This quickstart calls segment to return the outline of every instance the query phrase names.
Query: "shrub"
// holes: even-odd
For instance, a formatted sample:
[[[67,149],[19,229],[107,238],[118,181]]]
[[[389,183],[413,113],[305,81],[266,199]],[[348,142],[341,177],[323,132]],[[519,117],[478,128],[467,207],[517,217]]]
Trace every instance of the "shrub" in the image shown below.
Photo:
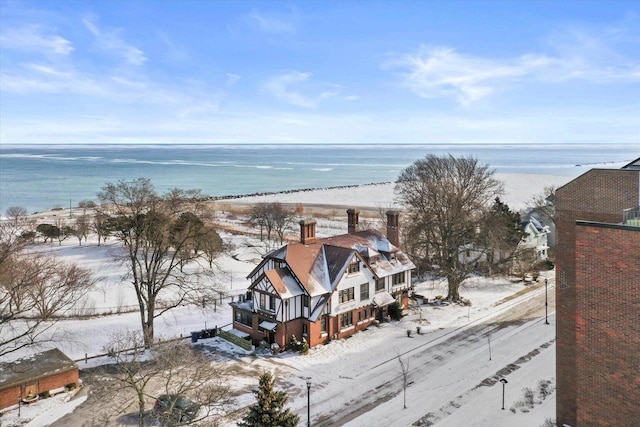
[[[301,353],[303,354],[307,354],[309,350],[309,345],[305,338],[303,338],[302,344],[300,350]]]
[[[45,391],[39,395],[41,399],[46,399],[50,397],[50,393],[49,391]]]
[[[556,427],[556,421],[550,418],[546,418],[542,425],[539,427]]]
[[[76,383],[70,383],[65,386],[65,388],[68,390],[74,390],[76,387]]]
[[[529,387],[525,387],[524,389],[523,387],[524,401],[525,405],[531,408],[533,408],[535,404],[535,395],[534,391],[530,388]]]
[[[545,271],[549,271],[553,270],[554,266],[554,264],[551,260],[547,259],[546,260],[540,261],[540,263],[536,266],[541,270]]]
[[[538,394],[541,399],[545,399],[547,397],[552,394],[551,384],[551,380],[540,380],[538,384]]]
[[[390,317],[394,320],[400,320],[402,316],[402,310],[399,303],[396,301],[389,305],[388,312]]]

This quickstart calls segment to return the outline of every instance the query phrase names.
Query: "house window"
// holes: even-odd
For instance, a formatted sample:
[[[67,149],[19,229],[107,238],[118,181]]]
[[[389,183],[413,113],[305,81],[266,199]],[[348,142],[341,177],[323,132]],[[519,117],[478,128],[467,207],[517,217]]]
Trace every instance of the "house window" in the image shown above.
[[[276,299],[274,296],[269,296],[269,310],[274,311],[275,311]]]
[[[354,300],[355,299],[354,292],[354,288],[353,287],[339,291],[339,303],[343,303]]]
[[[344,328],[352,325],[353,323],[353,319],[352,312],[348,312],[341,315],[341,328]]]
[[[265,309],[266,309],[266,294],[262,293],[259,294],[260,305],[259,303],[260,308]]]
[[[303,306],[308,308],[309,307],[309,303],[310,297],[307,295],[303,295],[302,298]]]
[[[383,278],[377,278],[375,284],[375,288],[376,292],[383,291],[385,290],[385,279]]]
[[[321,318],[321,332],[325,333],[328,332],[328,315],[323,315]]]
[[[303,322],[302,332],[303,336],[308,336],[308,324],[304,323]]]
[[[243,324],[247,326],[252,327],[252,319],[251,315],[248,314],[240,311],[236,311],[235,316],[236,323],[237,322]]]
[[[369,299],[369,283],[365,283],[360,285],[360,301]]]
[[[405,272],[401,272],[401,273],[394,274],[392,277],[392,284],[393,286],[405,283]]]
[[[349,266],[348,267],[347,273],[350,274],[356,273],[360,271],[360,264],[357,260],[352,262],[351,262]]]

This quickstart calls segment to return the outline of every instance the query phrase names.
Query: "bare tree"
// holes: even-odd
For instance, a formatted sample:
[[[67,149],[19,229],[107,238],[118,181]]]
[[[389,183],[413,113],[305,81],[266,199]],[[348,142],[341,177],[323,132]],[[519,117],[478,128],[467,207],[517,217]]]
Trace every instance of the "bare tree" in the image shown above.
[[[29,243],[24,237],[25,231],[31,231],[30,225],[22,214],[26,209],[19,207],[8,208],[6,214],[8,219],[4,220],[0,220],[0,265],[13,254],[17,253]]]
[[[214,363],[203,353],[189,344],[182,342],[169,342],[146,349],[142,335],[138,332],[129,332],[112,336],[107,352],[115,366],[115,376],[124,390],[132,391],[136,396],[138,411],[138,426],[144,426],[145,419],[149,419],[154,425],[158,420],[164,425],[179,421],[181,425],[201,422],[206,418],[209,424],[222,415],[230,402],[229,386],[224,371],[219,364]],[[173,408],[169,408],[168,413],[155,413],[149,414],[146,410],[146,401],[155,398],[161,394],[185,396],[196,402],[200,409],[191,419],[174,420],[171,413]]]
[[[459,287],[475,266],[477,260],[466,260],[461,255],[478,241],[477,231],[482,225],[481,221],[490,201],[502,192],[502,184],[494,178],[494,171],[483,165],[473,158],[456,158],[452,156],[440,157],[429,155],[402,171],[396,183],[395,191],[400,202],[406,206],[410,217],[408,234],[412,235],[414,249],[421,251],[413,255],[420,257],[429,264],[436,264],[448,282],[448,300],[456,301],[460,300]]]
[[[46,333],[60,317],[69,311],[74,305],[96,282],[89,272],[80,268],[73,264],[64,264],[52,257],[14,252],[0,263],[0,356],[34,345],[51,338],[46,338]]]
[[[270,239],[272,229],[273,225],[270,220],[267,204],[263,203],[259,203],[252,207],[250,215],[249,222],[255,226],[259,227],[260,231],[260,240],[263,241],[264,237],[263,233],[266,228],[267,234],[267,238]]]
[[[17,221],[27,216],[28,212],[27,212],[26,208],[25,208],[21,206],[12,206],[6,209],[6,216],[10,219],[8,220]]]
[[[270,204],[269,208],[273,224],[273,228],[277,235],[278,235],[280,244],[283,244],[284,238],[285,233],[290,230],[295,218],[295,211],[286,207],[278,202]]]
[[[279,202],[273,202],[271,203],[261,203],[257,204],[252,207],[249,222],[255,226],[260,227],[260,238],[262,242],[264,238],[263,232],[266,231],[266,236],[269,241],[274,230],[282,245],[286,231],[290,229],[295,217],[295,210],[287,208]]]
[[[74,264],[66,265],[51,256],[34,256],[28,255],[23,260],[24,265],[31,269],[30,280],[30,285],[22,290],[33,303],[33,307],[41,321],[49,320],[58,314],[66,312],[91,289],[97,281],[88,270],[83,269]]]
[[[110,342],[109,347],[105,349],[109,357],[113,360],[116,370],[116,378],[121,384],[124,389],[131,390],[135,393],[138,405],[138,426],[144,426],[145,409],[147,394],[147,387],[152,379],[159,374],[160,368],[149,361],[151,357],[149,351],[145,348],[143,339],[139,332],[127,332],[127,333],[112,335]]]
[[[196,250],[210,234],[206,233],[199,216],[192,209],[193,205],[189,203],[186,194],[174,189],[165,196],[159,196],[148,179],[140,178],[132,181],[121,181],[107,184],[98,195],[102,203],[109,207],[114,234],[124,244],[125,254],[117,259],[128,267],[128,276],[136,293],[145,345],[149,346],[153,343],[155,318],[185,302],[195,302],[215,292],[210,280],[206,280],[213,272],[199,263],[206,258],[205,252]],[[187,268],[182,268],[187,264],[192,264]]]
[[[406,403],[406,392],[408,384],[409,361],[408,358],[403,361],[401,357],[399,356],[398,355],[398,360],[400,364],[403,377],[403,408],[405,409],[407,408]]]
[[[556,223],[555,199],[555,195],[557,187],[553,186],[549,186],[544,188],[543,192],[533,196],[527,204],[529,207],[533,209],[543,222],[549,225]]]
[[[182,422],[187,424],[198,423],[206,418],[208,424],[212,424],[225,413],[231,402],[229,385],[222,365],[212,362],[202,351],[184,342],[173,341],[153,348],[152,352],[155,361],[161,369],[158,378],[162,393],[188,397],[199,405],[200,409],[195,416]],[[158,416],[162,419],[162,414],[158,414]]]
[[[536,251],[535,248],[525,248],[519,252],[513,261],[512,273],[524,281],[529,274],[537,278],[540,270],[541,264]]]
[[[91,223],[89,216],[84,214],[77,217],[73,229],[73,233],[78,239],[80,245],[82,245],[83,238],[86,242],[89,232]]]

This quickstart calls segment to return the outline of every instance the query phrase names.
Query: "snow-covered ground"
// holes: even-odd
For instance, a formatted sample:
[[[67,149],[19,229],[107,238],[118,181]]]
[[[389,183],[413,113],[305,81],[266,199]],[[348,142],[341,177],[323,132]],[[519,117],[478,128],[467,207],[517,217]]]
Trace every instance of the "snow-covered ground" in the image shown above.
[[[305,357],[287,353],[255,359],[218,339],[201,341],[209,346],[228,352],[235,351],[241,363],[248,363],[258,368],[273,370],[292,398],[290,405],[306,421],[306,377],[311,376],[313,383],[311,394],[312,419],[321,423],[324,414],[336,414],[335,396],[369,399],[376,403],[350,420],[349,425],[374,425],[405,426],[423,419],[425,426],[433,419],[438,426],[540,426],[547,417],[554,418],[555,394],[549,397],[526,413],[508,411],[514,402],[522,398],[522,387],[536,388],[539,380],[551,380],[555,386],[554,325],[541,325],[540,316],[498,328],[492,340],[493,351],[492,360],[484,360],[488,347],[481,336],[463,344],[452,342],[447,357],[437,354],[447,337],[479,325],[490,325],[494,318],[520,302],[539,299],[544,286],[510,282],[506,279],[470,278],[464,285],[461,294],[472,301],[472,306],[416,306],[402,321],[387,323],[360,333],[353,337],[313,349]],[[122,250],[113,240],[99,247],[91,238],[80,247],[75,239],[37,248],[94,271],[101,279],[95,290],[77,305],[85,311],[115,312],[124,311],[136,302],[131,287],[122,277],[125,270],[110,261],[114,251]],[[113,334],[119,331],[139,329],[139,315],[133,311],[81,320],[63,320],[56,324],[53,342],[45,343],[41,349],[56,346],[75,360],[102,353]],[[339,190],[324,190],[233,200],[244,203],[277,199],[285,203],[309,203],[340,206],[367,207],[390,207],[393,203],[392,183]],[[231,311],[227,300],[223,304],[204,308],[180,307],[157,319],[156,336],[162,339],[190,336],[190,331],[231,324]],[[257,245],[257,240],[224,233],[223,238],[234,243],[235,251],[219,260],[219,281],[232,294],[242,293],[248,284],[245,278],[259,257],[255,249],[247,247],[247,242]],[[506,192],[503,198],[513,209],[522,208],[531,196],[541,192],[545,186],[565,184],[567,177],[503,174]],[[500,383],[473,388],[480,382],[537,348],[540,352],[507,376],[505,411],[500,410],[502,389]],[[15,425],[54,412],[59,414],[60,408],[45,410],[44,401],[31,407],[17,421],[17,407],[0,417],[3,426]],[[402,379],[398,355],[409,360],[409,384],[407,388],[407,409],[403,409],[403,394],[397,392],[397,382]],[[441,281],[417,283],[417,293],[430,297],[446,294],[446,284]],[[318,235],[345,233],[347,226],[327,220],[319,223]],[[385,388],[369,389],[374,383],[364,378],[388,378],[394,392],[378,403],[376,396],[385,394]],[[253,401],[248,392],[237,401],[241,407]],[[257,377],[236,379],[239,384],[257,384]],[[79,361],[80,368],[94,366],[99,360]],[[414,332],[422,317],[421,335]],[[24,353],[16,352],[11,358],[23,357]],[[406,334],[407,328],[414,331],[410,339]],[[553,272],[549,272],[549,282],[553,284]]]
[[[225,200],[225,203],[249,203],[278,201],[282,203],[323,204],[330,205],[375,208],[381,208],[398,207],[394,200],[394,183],[385,183],[374,185],[366,185],[349,188],[325,189],[248,197]],[[545,187],[565,185],[570,179],[564,176],[497,173],[495,177],[504,183],[504,193],[501,198],[514,210],[524,209],[531,197],[542,192]]]

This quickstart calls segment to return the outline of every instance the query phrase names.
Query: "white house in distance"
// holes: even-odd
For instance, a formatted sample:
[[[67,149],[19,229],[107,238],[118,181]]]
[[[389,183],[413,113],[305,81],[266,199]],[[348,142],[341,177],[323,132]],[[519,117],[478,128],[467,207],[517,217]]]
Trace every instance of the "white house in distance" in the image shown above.
[[[316,220],[300,220],[300,241],[288,244],[264,256],[262,261],[247,277],[251,282],[245,298],[232,303],[234,333],[256,342],[276,343],[284,348],[293,334],[299,341],[303,336],[311,347],[333,339],[347,337],[386,317],[389,305],[397,301],[403,309],[408,307],[408,292],[411,287],[411,273],[415,266],[399,248],[398,212],[387,211],[387,236],[375,230],[359,230],[359,210],[348,209],[348,233],[326,238],[315,238]]]
[[[531,248],[535,250],[537,255],[540,260],[546,260],[548,257],[548,237],[550,230],[548,226],[543,226],[538,220],[531,216],[528,216],[521,224],[523,230],[526,234],[519,244],[521,248]]]

